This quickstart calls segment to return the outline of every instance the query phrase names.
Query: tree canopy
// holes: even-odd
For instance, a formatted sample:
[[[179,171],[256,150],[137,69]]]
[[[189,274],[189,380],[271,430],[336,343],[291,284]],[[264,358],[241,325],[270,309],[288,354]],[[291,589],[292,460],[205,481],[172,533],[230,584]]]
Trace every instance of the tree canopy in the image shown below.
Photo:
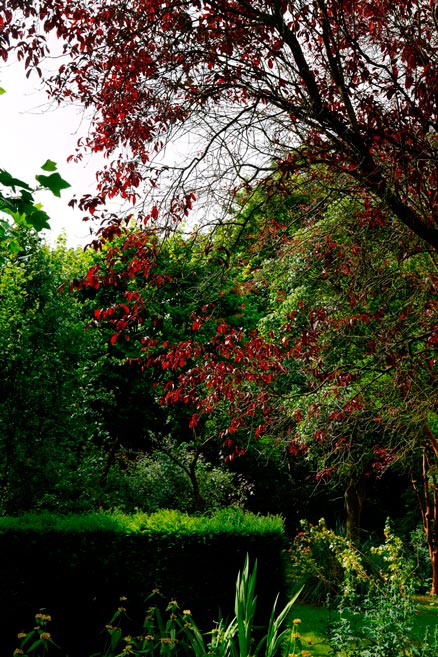
[[[0,55],[6,61],[13,50],[29,72],[41,75],[52,100],[81,103],[91,116],[90,131],[70,157],[80,161],[88,151],[104,153],[108,162],[98,174],[97,193],[72,202],[100,221],[95,259],[87,273],[76,276],[70,290],[97,305],[87,324],[104,336],[116,400],[127,400],[126,369],[112,372],[114,361],[130,363],[146,378],[137,388],[148,406],[137,414],[140,432],[154,434],[166,408],[165,438],[179,434],[172,447],[186,445],[191,431],[194,469],[200,453],[215,436],[232,463],[252,439],[287,447],[290,457],[302,457],[315,466],[317,479],[344,486],[348,518],[360,522],[363,479],[399,461],[407,471],[420,471],[424,496],[420,505],[434,571],[434,590],[438,592],[438,489],[434,476],[438,454],[436,431],[437,298],[436,251],[438,247],[438,15],[431,0],[290,0],[194,0],[91,0],[6,0],[0,11]],[[45,59],[52,55],[55,34],[64,49],[55,74],[44,72]],[[123,441],[122,414],[110,429],[115,439],[111,459]],[[106,203],[116,197],[126,202],[127,211],[111,215]],[[28,187],[13,178],[27,200]]]
[[[134,204],[141,201],[140,220],[178,221],[189,213],[196,199],[232,203],[233,193],[244,184],[250,186],[273,170],[287,172],[321,162],[332,175],[347,174],[352,184],[374,196],[395,217],[434,248],[438,248],[436,151],[438,122],[437,89],[438,42],[436,6],[429,0],[401,0],[396,3],[385,0],[256,0],[159,1],[155,0],[100,1],[7,0],[0,11],[2,29],[0,56],[6,60],[12,47],[28,69],[40,71],[45,57],[50,54],[50,34],[55,33],[62,41],[65,54],[57,72],[46,81],[50,95],[60,101],[81,102],[93,112],[90,135],[80,143],[75,157],[80,159],[87,150],[104,152],[109,162],[99,174],[98,196],[82,198],[81,208],[98,216],[106,200],[118,195]],[[186,153],[175,165],[164,154],[173,141],[183,141]],[[118,224],[121,218],[109,217]]]

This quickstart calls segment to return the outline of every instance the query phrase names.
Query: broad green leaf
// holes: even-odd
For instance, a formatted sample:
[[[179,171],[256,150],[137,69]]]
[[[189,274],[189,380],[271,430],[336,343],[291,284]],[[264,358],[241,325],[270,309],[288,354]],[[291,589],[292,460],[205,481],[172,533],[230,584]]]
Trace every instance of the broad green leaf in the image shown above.
[[[4,88],[0,87],[0,95],[2,95],[6,93],[6,90]]]
[[[10,209],[7,208],[3,208],[2,211],[12,217],[12,218],[16,224],[21,226],[28,227],[29,227],[28,220],[26,213],[23,213],[18,211],[14,211]]]
[[[13,177],[7,170],[1,169],[0,172],[0,184],[10,187],[15,188],[16,186],[21,187],[28,190],[31,190],[31,187],[26,183],[20,180]]]
[[[57,164],[49,159],[45,162],[45,163],[41,168],[42,170],[50,172],[56,171],[57,165]]]
[[[55,196],[60,197],[60,193],[62,189],[66,189],[72,186],[62,178],[59,173],[53,173],[49,176],[39,175],[35,176],[36,180],[44,187],[50,190]]]
[[[35,209],[31,214],[27,215],[27,222],[33,226],[37,231],[44,229],[50,229],[49,218],[46,212],[39,209]]]
[[[23,189],[21,192],[21,199],[20,199],[23,203],[27,203],[33,205],[33,197],[31,193],[27,190]]]

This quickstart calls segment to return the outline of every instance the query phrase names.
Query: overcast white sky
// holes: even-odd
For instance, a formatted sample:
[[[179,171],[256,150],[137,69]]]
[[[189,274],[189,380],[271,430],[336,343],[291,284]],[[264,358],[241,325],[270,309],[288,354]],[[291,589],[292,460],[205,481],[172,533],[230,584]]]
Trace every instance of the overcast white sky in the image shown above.
[[[80,164],[66,163],[67,157],[74,152],[78,137],[87,133],[87,124],[83,120],[80,110],[74,107],[54,108],[48,105],[46,95],[39,87],[37,76],[33,75],[27,80],[22,66],[15,64],[2,64],[0,68],[0,86],[6,90],[6,94],[0,96],[0,168],[6,169],[13,175],[31,185],[36,184],[35,175],[42,173],[40,168],[48,158],[57,163],[59,174],[73,186],[66,190],[62,190],[60,200],[47,191],[39,192],[36,199],[42,203],[51,220],[52,231],[45,237],[51,244],[62,231],[66,232],[69,246],[85,245],[90,239],[89,222],[82,222],[83,213],[70,209],[67,202],[75,195],[79,197],[86,193],[93,193],[95,188],[95,171],[101,158],[97,158]]]

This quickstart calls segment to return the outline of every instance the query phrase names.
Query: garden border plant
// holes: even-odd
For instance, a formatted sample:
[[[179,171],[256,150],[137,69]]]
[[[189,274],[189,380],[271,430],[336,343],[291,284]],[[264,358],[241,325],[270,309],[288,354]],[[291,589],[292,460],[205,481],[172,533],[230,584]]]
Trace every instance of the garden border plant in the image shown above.
[[[422,641],[415,640],[413,629],[417,605],[414,598],[414,565],[405,553],[402,541],[393,531],[390,521],[386,521],[383,543],[363,551],[344,536],[340,536],[326,526],[323,519],[314,527],[305,521],[302,525],[303,531],[297,536],[295,548],[292,553],[295,571],[300,571],[304,578],[319,579],[320,586],[318,593],[321,601],[321,586],[327,595],[327,603],[332,610],[328,633],[332,654],[338,657],[435,657],[438,653],[438,624],[434,630],[428,628]]]

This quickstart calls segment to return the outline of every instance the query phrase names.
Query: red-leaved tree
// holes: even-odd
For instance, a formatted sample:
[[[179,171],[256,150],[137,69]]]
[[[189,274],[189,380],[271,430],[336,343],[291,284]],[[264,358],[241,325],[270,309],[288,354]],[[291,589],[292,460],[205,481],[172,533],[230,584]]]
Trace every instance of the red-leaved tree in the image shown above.
[[[135,214],[143,224],[155,223],[170,228],[189,216],[197,202],[196,221],[206,223],[226,218],[217,208],[230,209],[243,186],[251,203],[264,185],[268,198],[297,170],[307,169],[332,181],[345,180],[367,200],[366,211],[357,214],[358,228],[364,221],[372,232],[381,235],[381,216],[400,229],[400,222],[426,243],[426,252],[438,249],[438,19],[434,0],[221,0],[34,0],[5,0],[0,11],[0,54],[6,61],[12,48],[28,69],[43,73],[44,58],[50,54],[52,32],[62,40],[64,49],[58,72],[45,80],[50,96],[62,102],[81,102],[92,115],[89,136],[78,144],[77,160],[87,151],[104,153],[109,162],[98,174],[97,194],[79,200],[80,208],[103,221],[102,236],[106,239],[119,232],[123,217],[105,214],[105,201],[118,197],[137,207]],[[332,315],[307,318],[315,324],[290,337],[290,348],[273,335],[247,334],[221,323],[186,376],[187,351],[168,350],[161,363],[174,373],[166,392],[169,402],[187,394],[198,411],[206,412],[223,397],[234,407],[236,419],[261,409],[242,397],[243,383],[268,386],[282,378],[288,359],[307,367],[316,362],[314,380],[326,383],[330,365],[339,379],[349,363],[332,363],[322,327],[335,331]],[[412,373],[399,365],[424,363],[424,379],[435,377],[435,307],[426,321],[424,341],[410,331],[409,310],[401,309],[394,327],[382,321],[371,294],[361,313],[353,309],[347,326],[360,329],[366,339],[360,353],[370,370],[381,365],[402,392]],[[181,157],[168,156],[171,144],[184,152]],[[374,337],[369,335],[368,317],[377,325]],[[323,251],[327,257],[334,248],[330,240]],[[342,266],[350,267],[348,252]],[[216,209],[207,213],[204,202]]]
[[[64,44],[65,57],[60,59],[59,72],[46,80],[50,95],[62,101],[82,103],[93,111],[90,135],[78,145],[78,159],[88,150],[105,153],[109,164],[99,173],[98,195],[82,199],[81,208],[98,216],[100,205],[117,195],[134,204],[141,201],[143,220],[178,220],[189,213],[196,198],[231,202],[230,191],[266,176],[272,166],[283,172],[322,161],[331,171],[346,173],[384,203],[390,213],[436,249],[438,245],[438,149],[438,38],[436,5],[433,0],[256,0],[125,0],[5,0],[0,11],[0,55],[5,61],[12,47],[28,69],[39,68],[50,50],[47,34],[56,33]],[[165,157],[166,146],[175,141],[184,146],[184,156],[177,161]]]

